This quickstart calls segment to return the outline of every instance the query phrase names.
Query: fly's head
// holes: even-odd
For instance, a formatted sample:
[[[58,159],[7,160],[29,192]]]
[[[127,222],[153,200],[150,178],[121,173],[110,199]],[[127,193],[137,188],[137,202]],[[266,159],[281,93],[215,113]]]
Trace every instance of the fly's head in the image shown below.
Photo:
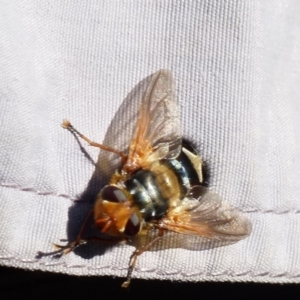
[[[129,237],[137,235],[140,232],[142,220],[138,210],[132,205],[132,201],[130,201],[131,195],[124,189],[115,185],[106,185],[101,191],[98,196],[94,209],[94,214],[95,224],[102,232],[112,236],[125,237]]]

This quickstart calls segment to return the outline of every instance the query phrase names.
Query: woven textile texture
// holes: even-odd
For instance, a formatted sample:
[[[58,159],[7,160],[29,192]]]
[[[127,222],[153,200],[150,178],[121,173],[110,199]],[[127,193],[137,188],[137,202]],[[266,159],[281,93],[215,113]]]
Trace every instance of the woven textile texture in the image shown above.
[[[81,275],[104,275],[125,276],[130,256],[134,248],[126,245],[115,246],[92,243],[60,259],[48,257],[36,258],[37,251],[50,252],[53,244],[64,238],[74,238],[99,189],[105,184],[119,161],[78,140],[69,132],[60,127],[62,120],[67,117],[78,130],[94,140],[124,149],[130,138],[132,125],[140,102],[138,90],[149,75],[162,68],[171,70],[175,79],[177,99],[180,111],[183,135],[194,144],[209,167],[211,187],[225,199],[248,216],[253,224],[253,231],[250,237],[234,245],[202,251],[172,248],[161,251],[148,251],[139,258],[133,277],[189,281],[205,281],[300,282],[300,130],[300,18],[300,2],[296,0],[206,1],[141,1],[131,0],[77,1],[3,0],[1,4],[0,33],[0,138],[1,142],[0,159],[0,265]]]

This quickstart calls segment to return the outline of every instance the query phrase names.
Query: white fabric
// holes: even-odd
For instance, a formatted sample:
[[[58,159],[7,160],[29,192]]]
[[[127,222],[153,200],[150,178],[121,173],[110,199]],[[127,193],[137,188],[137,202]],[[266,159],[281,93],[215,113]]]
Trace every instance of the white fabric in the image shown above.
[[[0,36],[0,105],[1,139],[0,265],[77,274],[125,276],[129,258],[134,247],[124,246],[106,247],[100,244],[85,246],[81,253],[72,253],[58,260],[49,258],[35,259],[37,251],[49,252],[53,250],[51,244],[76,233],[94,195],[94,186],[104,184],[110,170],[109,164],[99,158],[100,174],[93,175],[99,151],[82,142],[83,150],[71,133],[61,128],[60,124],[64,118],[70,119],[76,128],[95,141],[116,144],[124,143],[131,136],[126,123],[140,103],[129,93],[149,75],[162,68],[171,69],[174,76],[184,135],[194,143],[209,166],[212,186],[222,197],[245,213],[253,223],[253,233],[249,238],[231,246],[203,251],[172,249],[144,253],[138,261],[133,277],[191,281],[204,281],[300,282],[300,136],[299,132],[300,120],[300,4],[299,0],[254,1],[114,1],[73,1],[1,0]],[[91,189],[84,193],[92,176]],[[73,199],[82,199],[75,206]]]

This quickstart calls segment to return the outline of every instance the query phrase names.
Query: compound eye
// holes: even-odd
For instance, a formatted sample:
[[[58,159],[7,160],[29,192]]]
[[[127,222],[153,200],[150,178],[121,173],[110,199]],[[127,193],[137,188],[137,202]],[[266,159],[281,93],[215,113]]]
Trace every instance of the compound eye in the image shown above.
[[[122,190],[114,186],[107,186],[103,188],[101,194],[102,199],[110,202],[114,202],[119,203],[124,202],[127,200],[126,196]]]
[[[127,236],[134,236],[139,232],[140,228],[140,221],[136,213],[133,213],[130,218],[129,218],[125,227],[124,234]]]

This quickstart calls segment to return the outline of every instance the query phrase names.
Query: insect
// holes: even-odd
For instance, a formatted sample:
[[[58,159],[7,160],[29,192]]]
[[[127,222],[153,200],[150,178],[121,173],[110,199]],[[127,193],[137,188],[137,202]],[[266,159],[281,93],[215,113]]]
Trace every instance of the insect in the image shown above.
[[[210,240],[216,240],[218,245],[236,242],[248,236],[251,231],[251,224],[249,220],[228,204],[221,201],[219,196],[204,186],[203,163],[200,157],[192,147],[187,144],[183,144],[177,107],[174,97],[173,77],[169,70],[160,70],[153,75],[145,92],[141,105],[137,121],[127,153],[122,152],[104,145],[93,142],[74,128],[69,121],[64,121],[62,126],[76,134],[92,146],[118,154],[121,158],[121,167],[112,176],[108,185],[104,186],[98,195],[94,207],[88,217],[93,217],[95,226],[103,233],[125,242],[141,239],[147,235],[149,231],[155,232],[155,236],[150,240],[145,239],[145,244],[137,248],[130,257],[127,279],[122,286],[129,287],[133,270],[139,255],[148,250],[170,233],[180,234],[183,239],[178,239],[178,246],[184,246],[194,243],[194,249],[206,243],[209,248],[216,246],[210,244]],[[64,246],[60,245],[55,245],[59,253],[66,254],[87,241],[83,236],[85,225],[85,221],[76,240]]]

